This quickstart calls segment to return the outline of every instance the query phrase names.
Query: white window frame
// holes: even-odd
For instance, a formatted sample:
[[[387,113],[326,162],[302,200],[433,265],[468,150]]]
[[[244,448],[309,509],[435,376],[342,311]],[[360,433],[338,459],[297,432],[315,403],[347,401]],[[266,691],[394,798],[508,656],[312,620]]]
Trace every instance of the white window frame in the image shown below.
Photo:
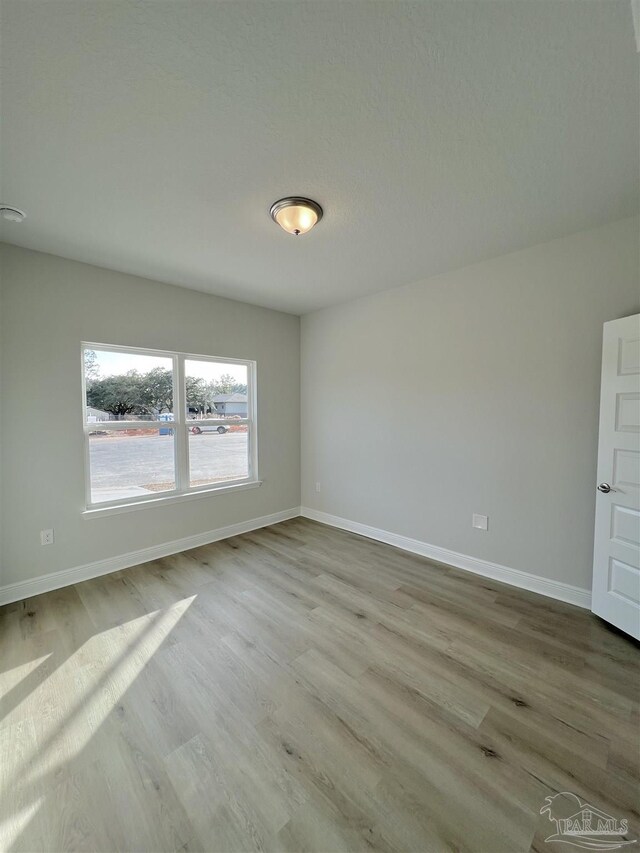
[[[259,486],[261,482],[258,477],[256,382],[257,366],[255,361],[249,360],[90,342],[82,341],[81,347],[82,416],[83,420],[85,465],[85,509],[82,515],[113,513],[191,499],[212,494]],[[248,428],[248,477],[225,481],[221,483],[190,486],[189,432],[194,423],[187,417],[185,367],[186,360],[194,360],[226,364],[238,364],[247,367],[247,418],[234,418],[233,423],[238,425],[246,424]],[[84,354],[86,349],[166,358],[171,360],[173,377],[173,421],[152,420],[117,420],[105,422],[89,423],[87,417],[86,383]],[[150,429],[171,429],[174,433],[174,452],[175,488],[145,496],[93,503],[91,499],[91,479],[89,434],[104,426],[110,431],[116,431],[140,428],[141,424]],[[199,427],[228,425],[230,420],[221,418],[205,418],[196,420]]]

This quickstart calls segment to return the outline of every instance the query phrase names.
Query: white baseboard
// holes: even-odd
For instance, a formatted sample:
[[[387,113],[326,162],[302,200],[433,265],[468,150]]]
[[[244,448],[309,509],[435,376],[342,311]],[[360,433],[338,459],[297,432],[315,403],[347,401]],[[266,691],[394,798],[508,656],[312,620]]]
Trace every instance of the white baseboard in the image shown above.
[[[13,602],[137,565],[264,527],[299,516],[301,508],[297,507],[291,509],[275,513],[158,545],[137,550],[133,552],[17,582],[0,587],[0,606]]]
[[[587,609],[591,608],[591,591],[586,589],[545,578],[488,561],[455,552],[447,549],[339,517],[306,507],[302,507],[300,513],[304,517],[376,540],[445,564],[507,584]]]
[[[146,548],[115,557],[9,584],[0,588],[0,606],[177,553],[264,527],[302,515],[307,518],[370,538],[457,568],[587,609],[591,608],[591,591],[466,555],[306,507],[291,509]]]

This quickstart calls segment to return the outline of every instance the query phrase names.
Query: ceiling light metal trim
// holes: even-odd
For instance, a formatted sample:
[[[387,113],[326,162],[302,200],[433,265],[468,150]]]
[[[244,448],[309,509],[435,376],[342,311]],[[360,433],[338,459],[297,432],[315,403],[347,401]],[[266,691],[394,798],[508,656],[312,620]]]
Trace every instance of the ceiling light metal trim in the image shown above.
[[[306,233],[318,224],[323,216],[323,209],[317,202],[305,197],[284,197],[273,203],[270,209],[270,215],[273,220],[288,233],[298,236],[302,233]],[[290,231],[277,219],[278,213],[290,207],[304,207],[312,211],[317,217],[315,222],[304,232],[297,230]]]
[[[12,206],[0,203],[0,216],[6,220],[18,223],[23,221],[26,217],[26,212]]]

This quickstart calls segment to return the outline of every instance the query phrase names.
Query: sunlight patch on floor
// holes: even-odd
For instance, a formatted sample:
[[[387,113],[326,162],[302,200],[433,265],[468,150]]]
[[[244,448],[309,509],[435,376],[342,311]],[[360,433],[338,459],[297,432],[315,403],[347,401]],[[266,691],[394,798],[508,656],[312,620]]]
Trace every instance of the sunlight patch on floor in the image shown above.
[[[22,723],[0,727],[0,754],[7,758],[2,772],[0,819],[2,849],[10,849],[25,827],[35,819],[44,798],[41,793],[65,777],[67,764],[90,747],[90,743],[131,685],[169,635],[195,598],[195,595],[178,602],[167,609],[156,611],[93,635],[66,660],[20,701]],[[14,684],[18,684],[48,656],[11,669]]]
[[[5,696],[9,691],[13,689],[48,658],[51,657],[49,653],[4,671],[0,677],[0,695]]]
[[[44,798],[41,796],[28,805],[13,812],[8,817],[0,817],[0,842],[2,850],[10,850],[20,836],[23,831],[29,824],[37,813]]]

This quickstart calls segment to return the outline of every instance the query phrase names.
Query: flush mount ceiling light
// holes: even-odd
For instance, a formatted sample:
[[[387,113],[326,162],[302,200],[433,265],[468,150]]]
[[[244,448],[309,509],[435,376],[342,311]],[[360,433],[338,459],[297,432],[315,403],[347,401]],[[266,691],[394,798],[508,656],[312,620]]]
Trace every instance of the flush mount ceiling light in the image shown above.
[[[323,216],[323,211],[320,205],[314,201],[303,197],[286,197],[277,201],[271,206],[270,213],[273,220],[287,232],[295,236],[308,233]]]
[[[18,223],[23,221],[26,217],[26,213],[18,209],[11,206],[0,204],[0,216],[9,221]]]

